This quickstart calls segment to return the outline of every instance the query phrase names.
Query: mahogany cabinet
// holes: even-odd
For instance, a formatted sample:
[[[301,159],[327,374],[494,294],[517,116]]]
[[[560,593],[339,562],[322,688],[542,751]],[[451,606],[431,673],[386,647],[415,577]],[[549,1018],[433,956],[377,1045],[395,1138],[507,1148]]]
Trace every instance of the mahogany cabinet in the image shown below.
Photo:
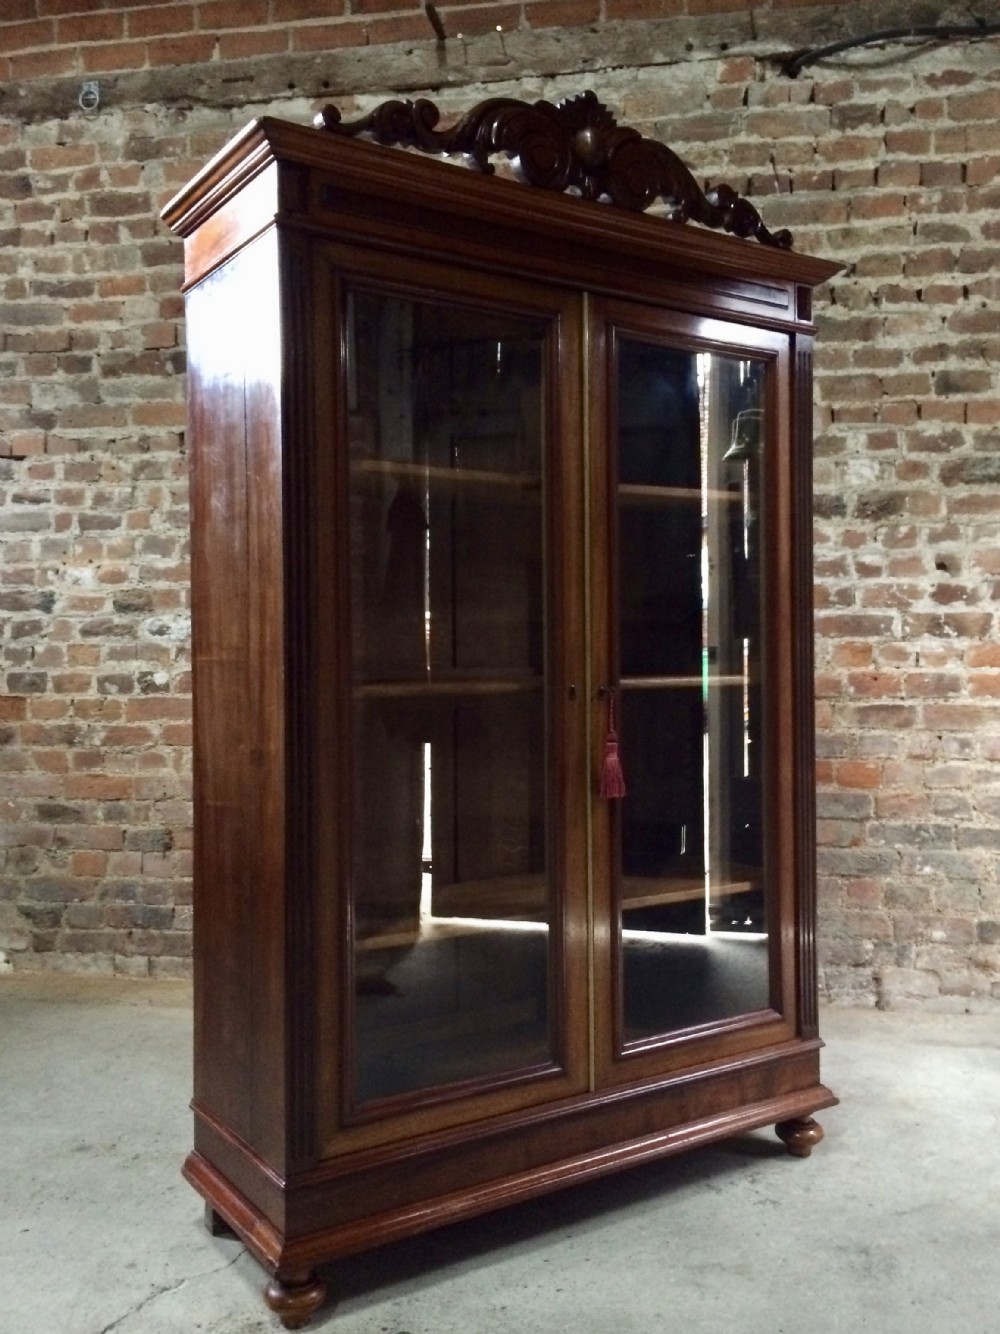
[[[754,1127],[774,1124],[791,1152],[804,1157],[822,1133],[810,1114],[836,1101],[820,1081],[816,1010],[810,541],[811,291],[835,266],[791,253],[788,234],[771,235],[751,205],[723,187],[705,194],[670,150],[620,126],[591,93],[556,106],[493,98],[444,131],[431,104],[394,102],[350,126],[329,107],[311,128],[266,118],[248,125],[163,212],[185,241],[192,497],[196,779],[195,1144],[184,1172],[207,1202],[209,1223],[231,1227],[273,1276],[265,1296],[289,1329],[306,1323],[325,1295],[316,1267],[335,1257]]]

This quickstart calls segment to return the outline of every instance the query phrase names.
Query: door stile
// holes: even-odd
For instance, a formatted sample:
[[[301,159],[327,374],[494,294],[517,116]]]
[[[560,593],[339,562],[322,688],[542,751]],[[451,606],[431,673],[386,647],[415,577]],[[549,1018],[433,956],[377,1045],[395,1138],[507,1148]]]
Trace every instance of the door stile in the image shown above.
[[[579,1019],[592,1005],[591,963],[593,914],[590,899],[590,818],[585,781],[588,681],[587,645],[589,605],[586,597],[587,555],[585,439],[587,430],[587,403],[579,388],[580,369],[585,365],[587,338],[585,303],[573,295],[562,306],[549,367],[547,418],[548,452],[548,558],[547,584],[551,617],[555,620],[550,671],[550,719],[554,734],[549,747],[554,762],[549,784],[550,822],[554,832],[557,893],[551,928],[556,932],[559,967],[553,973],[560,1037],[568,1076],[576,1092],[592,1086],[593,1043],[587,1028]]]
[[[597,911],[595,899],[594,843],[596,821],[594,787],[591,779],[594,726],[590,703],[594,689],[594,668],[590,646],[594,643],[594,609],[599,604],[594,594],[594,569],[593,480],[592,475],[594,406],[592,400],[596,384],[603,383],[603,377],[592,373],[598,353],[595,348],[591,296],[586,291],[581,294],[580,315],[581,324],[579,374],[581,493],[580,525],[583,536],[578,586],[582,599],[582,619],[583,637],[578,646],[582,677],[581,753],[578,758],[578,772],[581,788],[585,841],[586,949],[587,953],[586,992],[587,1088],[592,1093],[597,1087],[598,1016],[603,1016],[597,997],[604,994],[596,978],[597,935],[607,933],[607,917]]]
[[[772,612],[766,627],[770,639],[766,655],[775,675],[767,690],[765,728],[774,737],[768,801],[774,811],[795,812],[795,819],[769,822],[768,835],[773,846],[771,856],[776,868],[774,919],[783,926],[771,936],[771,1004],[798,1033],[800,1026],[798,995],[799,962],[796,937],[796,900],[800,892],[801,864],[797,850],[803,837],[800,796],[803,786],[811,790],[809,775],[801,772],[803,757],[797,744],[801,726],[812,727],[811,680],[803,696],[801,647],[796,643],[799,589],[802,583],[801,548],[795,533],[803,518],[797,508],[802,498],[795,481],[803,459],[792,456],[792,359],[788,341],[783,341],[775,356],[769,383],[771,466],[765,475],[764,506],[778,528],[768,543],[764,597]],[[805,512],[811,514],[811,495]]]
[[[590,980],[591,1034],[591,1077],[595,1088],[605,1082],[609,1054],[620,1047],[620,979],[614,964],[619,940],[614,880],[617,804],[599,797],[600,777],[608,719],[608,701],[604,694],[615,673],[612,633],[611,606],[617,581],[614,521],[611,502],[613,491],[611,436],[613,336],[609,322],[603,317],[601,300],[588,297],[586,304],[587,374],[584,382],[587,407],[586,452],[587,499],[588,663],[587,698],[587,803],[589,815],[589,891],[592,924]]]

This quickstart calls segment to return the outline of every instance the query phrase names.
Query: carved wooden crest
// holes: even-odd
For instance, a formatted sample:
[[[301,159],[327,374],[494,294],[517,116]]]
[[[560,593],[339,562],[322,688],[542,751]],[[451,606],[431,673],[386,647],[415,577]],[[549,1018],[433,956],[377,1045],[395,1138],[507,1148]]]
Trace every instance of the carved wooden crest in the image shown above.
[[[410,146],[432,154],[465,154],[486,175],[495,170],[489,158],[502,153],[517,163],[520,175],[530,184],[558,192],[573,192],[589,200],[605,200],[630,211],[643,211],[659,199],[668,204],[672,221],[694,221],[779,248],[790,248],[793,239],[787,230],[770,233],[753,204],[725,184],[703,191],[684,162],[669,147],[617,123],[613,115],[591,90],[556,103],[496,97],[479,103],[449,128],[439,130],[440,109],[428,99],[386,101],[365,117],[345,123],[336,107],[327,106],[315,118],[316,127],[352,137],[367,136],[382,144]]]

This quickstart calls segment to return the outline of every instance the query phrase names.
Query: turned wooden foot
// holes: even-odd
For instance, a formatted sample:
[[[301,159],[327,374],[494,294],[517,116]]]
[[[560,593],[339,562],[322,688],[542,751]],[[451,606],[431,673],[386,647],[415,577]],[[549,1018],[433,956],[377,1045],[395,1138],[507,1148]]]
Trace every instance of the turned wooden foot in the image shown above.
[[[778,1123],[775,1128],[777,1134],[791,1155],[802,1158],[809,1157],[813,1147],[825,1137],[822,1127],[812,1117],[802,1117]]]
[[[327,1293],[325,1285],[312,1269],[279,1273],[269,1282],[264,1291],[264,1298],[269,1308],[277,1314],[284,1328],[293,1330],[303,1328],[326,1299]]]

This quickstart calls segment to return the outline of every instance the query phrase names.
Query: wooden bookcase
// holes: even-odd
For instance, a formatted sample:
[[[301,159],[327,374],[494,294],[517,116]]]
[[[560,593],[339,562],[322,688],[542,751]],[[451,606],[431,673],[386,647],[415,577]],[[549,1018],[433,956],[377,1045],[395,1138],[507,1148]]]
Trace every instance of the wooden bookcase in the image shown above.
[[[444,131],[430,103],[390,103],[352,126],[328,108],[311,128],[267,118],[248,125],[163,211],[184,239],[189,367],[196,757],[195,1142],[184,1172],[206,1201],[211,1225],[231,1227],[272,1275],[266,1299],[289,1329],[304,1325],[326,1294],[316,1266],[336,1257],[714,1139],[773,1123],[791,1152],[804,1157],[822,1134],[811,1113],[836,1101],[820,1081],[816,1009],[810,532],[811,292],[835,266],[797,255],[731,190],[704,193],[670,150],[620,126],[591,93],[556,106],[492,99]],[[515,161],[527,183],[495,174],[492,161]]]

